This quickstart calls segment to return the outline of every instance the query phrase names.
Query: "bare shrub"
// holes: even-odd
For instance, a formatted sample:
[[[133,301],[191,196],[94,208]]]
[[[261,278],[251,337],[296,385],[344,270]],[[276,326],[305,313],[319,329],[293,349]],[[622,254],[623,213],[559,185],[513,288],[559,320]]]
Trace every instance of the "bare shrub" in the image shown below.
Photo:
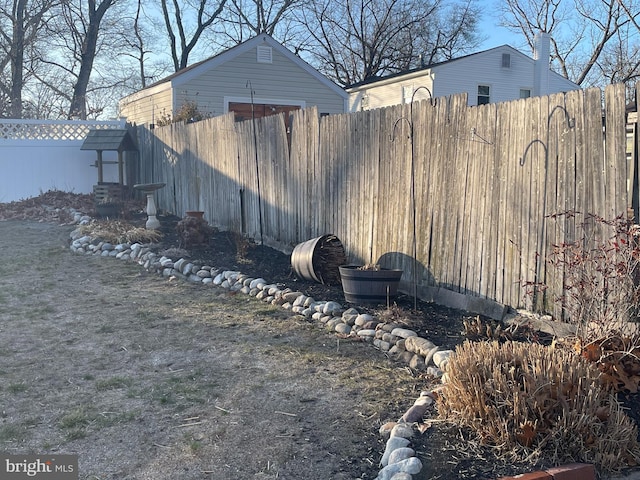
[[[640,447],[637,442],[637,427],[618,404],[613,393],[602,385],[599,379],[599,372],[583,358],[568,350],[534,344],[486,342],[475,343],[465,342],[456,349],[447,366],[448,381],[438,397],[439,416],[474,430],[483,443],[492,445],[505,455],[511,455],[513,461],[548,461],[554,464],[575,461],[593,463],[601,470],[612,471],[635,463],[640,456]]]
[[[137,227],[127,222],[119,220],[102,220],[100,221],[93,221],[86,225],[80,227],[80,231],[85,235],[104,241],[115,244],[122,243],[149,243],[158,242],[162,237],[162,233],[158,231]]]
[[[201,245],[205,245],[209,243],[213,234],[216,230],[209,225],[207,221],[202,218],[187,216],[178,222],[176,226],[176,230],[180,238],[180,248],[186,248]]]
[[[640,226],[622,216],[609,220],[594,215],[565,212],[549,216],[560,228],[569,222],[576,223],[575,239],[553,246],[547,258],[547,284],[526,284],[525,289],[530,293],[552,287],[558,294],[550,300],[560,306],[564,320],[578,326],[578,336],[587,339],[596,339],[613,330],[627,330],[629,321],[638,321],[640,298],[639,268],[640,264]]]

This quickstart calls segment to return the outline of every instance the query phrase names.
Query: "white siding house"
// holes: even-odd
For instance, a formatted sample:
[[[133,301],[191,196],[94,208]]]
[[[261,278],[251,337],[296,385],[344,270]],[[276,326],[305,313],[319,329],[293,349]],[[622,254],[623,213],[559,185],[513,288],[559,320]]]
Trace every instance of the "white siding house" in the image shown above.
[[[207,116],[216,116],[235,111],[238,119],[244,118],[253,105],[255,111],[261,110],[258,116],[312,106],[317,106],[319,114],[333,114],[346,112],[348,107],[348,94],[342,89],[267,34],[261,34],[245,42],[208,59],[188,67],[142,90],[121,99],[119,103],[120,115],[130,122],[140,124],[154,124],[161,118],[172,118],[187,102],[195,102],[199,112]]]
[[[532,96],[538,96],[578,89],[578,85],[549,69],[549,34],[539,34],[536,39],[536,47],[533,59],[510,46],[505,45],[451,60],[383,78],[373,79],[353,85],[345,90],[350,94],[349,111],[358,111],[410,102],[415,91],[414,100],[418,100],[467,92],[469,105],[507,101]]]

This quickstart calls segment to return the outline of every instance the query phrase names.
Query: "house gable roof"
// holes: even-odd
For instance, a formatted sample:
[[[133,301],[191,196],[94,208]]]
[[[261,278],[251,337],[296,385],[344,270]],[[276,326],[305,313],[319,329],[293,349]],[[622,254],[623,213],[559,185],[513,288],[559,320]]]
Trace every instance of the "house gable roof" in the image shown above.
[[[422,76],[440,68],[472,57],[477,57],[486,55],[498,50],[509,50],[509,53],[517,55],[529,62],[534,62],[536,61],[532,58],[507,44],[478,52],[473,53],[452,59],[427,65],[423,67],[419,67],[401,72],[382,77],[373,77],[363,81],[355,83],[345,88],[347,92],[354,92],[375,85],[381,85],[409,79],[415,77]],[[573,83],[560,75],[556,72],[550,70],[551,74],[559,77],[568,82]],[[578,84],[573,84],[578,88]]]
[[[345,99],[349,96],[347,92],[281,44],[267,34],[263,33],[214,56],[191,65],[162,79],[155,83],[133,94],[137,96],[143,92],[150,93],[178,87],[210,70],[214,69],[259,46],[269,46],[295,64],[335,93]]]

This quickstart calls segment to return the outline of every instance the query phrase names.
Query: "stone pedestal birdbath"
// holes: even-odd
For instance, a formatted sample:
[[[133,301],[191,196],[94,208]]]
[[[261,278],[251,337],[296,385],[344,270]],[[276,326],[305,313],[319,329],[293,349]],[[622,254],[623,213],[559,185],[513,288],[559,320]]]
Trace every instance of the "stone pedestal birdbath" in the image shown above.
[[[154,198],[154,192],[159,189],[164,187],[166,183],[152,183],[148,184],[138,184],[134,185],[134,188],[141,191],[146,195],[147,199],[146,212],[149,218],[144,226],[148,229],[154,230],[160,228],[160,222],[156,217],[157,211]]]

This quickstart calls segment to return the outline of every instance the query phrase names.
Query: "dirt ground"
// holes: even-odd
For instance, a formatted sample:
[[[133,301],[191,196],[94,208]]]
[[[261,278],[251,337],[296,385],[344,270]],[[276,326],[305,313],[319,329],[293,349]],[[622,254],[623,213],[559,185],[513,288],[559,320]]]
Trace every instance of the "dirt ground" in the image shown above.
[[[35,205],[14,213],[0,208],[0,218],[18,218],[0,223],[0,451],[12,454],[78,454],[81,479],[289,479],[374,479],[385,443],[378,433],[380,424],[400,417],[423,389],[433,386],[433,380],[391,359],[368,344],[337,336],[298,316],[243,295],[148,274],[140,266],[112,259],[73,254],[69,249],[70,226],[59,226],[62,216],[54,210],[44,212]],[[438,421],[432,412],[432,427],[412,442],[425,468],[415,479],[491,479],[534,469],[534,465],[511,465],[476,443],[469,433]],[[190,251],[191,258],[291,286],[321,299],[345,302],[340,289],[294,278],[287,255],[254,245],[240,258],[233,237],[219,231],[210,244]],[[441,346],[452,348],[462,341],[462,320],[470,314],[421,302],[415,315],[407,315],[401,320]],[[165,235],[163,248],[176,247],[175,217],[160,216]],[[395,309],[370,309],[378,316],[410,311],[413,299],[400,295]]]

